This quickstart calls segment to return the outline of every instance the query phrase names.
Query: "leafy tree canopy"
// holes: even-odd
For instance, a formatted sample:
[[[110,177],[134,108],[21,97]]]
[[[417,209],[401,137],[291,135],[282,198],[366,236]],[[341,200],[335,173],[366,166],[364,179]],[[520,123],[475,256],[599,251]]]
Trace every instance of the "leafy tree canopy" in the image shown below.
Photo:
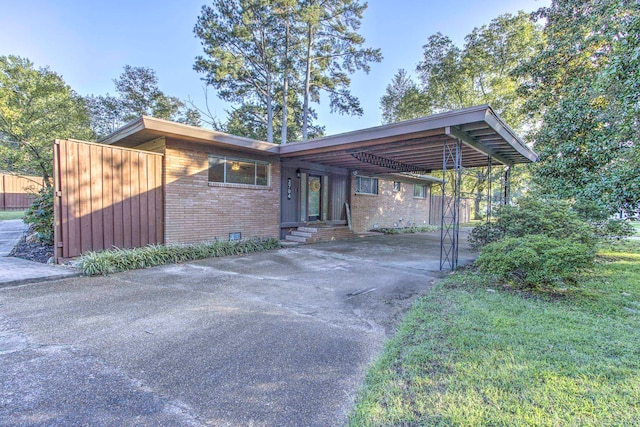
[[[214,0],[210,6],[204,6],[194,30],[204,49],[204,55],[197,57],[194,68],[203,73],[205,82],[215,88],[222,99],[240,106],[230,113],[229,122],[235,122],[239,115],[249,115],[255,125],[244,136],[263,133],[269,142],[279,142],[274,128],[281,126],[280,141],[298,137],[298,128],[303,140],[322,129],[312,124],[315,115],[309,104],[320,101],[321,93],[327,93],[332,111],[350,114],[363,114],[359,102],[349,91],[350,74],[358,70],[369,71],[369,63],[381,60],[380,50],[361,47],[365,40],[357,32],[365,5],[355,0],[304,1],[286,0],[267,1],[263,0]],[[238,123],[229,123],[237,131],[242,131],[243,126],[237,127]]]
[[[550,6],[539,10],[534,16],[547,22],[544,30],[545,42],[543,49],[520,67],[519,74],[526,79],[521,91],[528,99],[526,107],[531,117],[540,118],[541,124],[533,136],[540,159],[534,168],[534,180],[545,192],[559,197],[574,199],[580,202],[593,201],[613,212],[622,208],[636,209],[640,202],[640,157],[638,145],[640,108],[638,91],[639,85],[640,53],[639,26],[640,6],[636,1],[617,0],[585,1],[554,0]]]
[[[523,62],[534,56],[541,38],[541,31],[523,11],[515,15],[507,14],[497,17],[488,24],[475,29],[466,37],[463,48],[457,47],[448,36],[438,33],[430,36],[423,48],[423,57],[415,69],[419,80],[416,84],[403,69],[398,72],[381,100],[383,123],[387,123],[454,109],[458,109],[481,104],[489,104],[513,127],[519,131],[529,125],[521,109],[525,99],[517,91],[522,79],[513,72]]]
[[[116,96],[110,94],[86,97],[86,102],[89,108],[91,117],[91,127],[99,137],[107,135],[126,123],[143,115],[199,126],[200,122],[200,114],[196,109],[188,107],[178,98],[164,94],[159,88],[158,79],[154,70],[144,67],[133,67],[129,65],[125,65],[123,73],[118,78],[114,80]]]
[[[0,168],[9,171],[42,176],[48,184],[52,174],[52,141],[57,138],[73,138],[92,139],[92,134],[89,124],[89,118],[84,100],[69,87],[59,75],[46,68],[37,68],[28,59],[10,55],[0,57]]]

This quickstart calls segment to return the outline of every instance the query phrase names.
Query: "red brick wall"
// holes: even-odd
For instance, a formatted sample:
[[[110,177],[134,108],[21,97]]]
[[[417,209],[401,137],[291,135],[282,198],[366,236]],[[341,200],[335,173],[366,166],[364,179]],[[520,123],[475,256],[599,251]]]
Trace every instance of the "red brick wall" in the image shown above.
[[[393,227],[396,222],[401,228],[410,225],[420,226],[427,225],[429,221],[429,206],[430,186],[427,186],[426,198],[413,198],[413,183],[402,182],[400,192],[393,191],[393,181],[378,179],[378,195],[356,194],[356,179],[352,179],[351,190],[351,213],[354,232],[362,232],[374,229],[376,223],[379,228]]]
[[[165,243],[193,243],[215,239],[228,240],[229,233],[242,232],[242,238],[256,236],[279,236],[280,202],[280,163],[278,158],[228,150],[179,140],[167,139],[164,159],[165,165]],[[210,185],[208,181],[208,154],[226,156],[270,162],[270,184],[268,188],[258,188],[240,185]]]

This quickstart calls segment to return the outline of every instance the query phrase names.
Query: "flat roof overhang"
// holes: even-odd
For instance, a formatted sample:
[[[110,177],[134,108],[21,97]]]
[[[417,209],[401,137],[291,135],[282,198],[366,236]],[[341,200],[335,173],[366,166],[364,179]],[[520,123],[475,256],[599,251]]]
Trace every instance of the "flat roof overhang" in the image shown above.
[[[146,116],[141,117],[128,123],[111,134],[97,141],[106,144],[132,148],[161,137],[165,137],[191,141],[209,145],[235,149],[242,151],[277,155],[279,145],[211,130]]]
[[[293,160],[314,162],[371,174],[393,173],[403,168],[425,173],[443,169],[443,147],[445,143],[460,140],[462,144],[461,167],[476,167],[487,166],[490,156],[494,165],[499,164],[510,165],[537,161],[537,155],[527,147],[511,128],[487,105],[481,105],[392,124],[355,131],[308,141],[291,143],[280,146],[279,150],[282,161]]]

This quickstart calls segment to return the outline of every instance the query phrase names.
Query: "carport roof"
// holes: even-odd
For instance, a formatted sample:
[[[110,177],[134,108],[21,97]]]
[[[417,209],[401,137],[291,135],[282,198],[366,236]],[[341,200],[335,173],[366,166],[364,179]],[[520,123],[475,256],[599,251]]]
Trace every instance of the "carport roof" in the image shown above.
[[[443,168],[443,144],[457,140],[462,142],[461,163],[462,167],[473,167],[486,166],[490,156],[495,164],[509,165],[536,161],[538,157],[493,110],[489,105],[480,105],[405,121],[301,142],[296,142],[279,145],[168,121],[144,116],[125,125],[99,142],[128,147],[135,147],[162,136],[184,139],[209,145],[226,147],[243,151],[267,153],[280,156],[284,161],[293,160],[312,162],[345,169],[356,170],[369,174],[379,174],[403,172],[426,173]]]
[[[392,124],[360,130],[303,142],[290,143],[279,147],[280,158],[314,162],[342,168],[357,170],[367,173],[387,173],[404,167],[426,172],[443,169],[443,144],[458,139],[462,142],[462,167],[487,166],[489,156],[493,159],[493,164],[502,164],[509,165],[537,161],[537,155],[529,149],[511,128],[487,105],[481,105]],[[369,160],[364,162],[357,158]]]

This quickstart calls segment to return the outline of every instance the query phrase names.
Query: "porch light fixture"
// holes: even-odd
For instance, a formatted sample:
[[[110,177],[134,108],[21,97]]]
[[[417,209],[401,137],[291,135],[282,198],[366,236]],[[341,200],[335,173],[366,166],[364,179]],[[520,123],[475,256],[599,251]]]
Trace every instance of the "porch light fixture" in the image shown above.
[[[301,171],[302,170],[298,169],[297,168],[296,173],[297,178],[301,178]]]
[[[240,166],[238,162],[233,162],[231,166],[231,170],[235,171],[239,171],[240,170]]]

